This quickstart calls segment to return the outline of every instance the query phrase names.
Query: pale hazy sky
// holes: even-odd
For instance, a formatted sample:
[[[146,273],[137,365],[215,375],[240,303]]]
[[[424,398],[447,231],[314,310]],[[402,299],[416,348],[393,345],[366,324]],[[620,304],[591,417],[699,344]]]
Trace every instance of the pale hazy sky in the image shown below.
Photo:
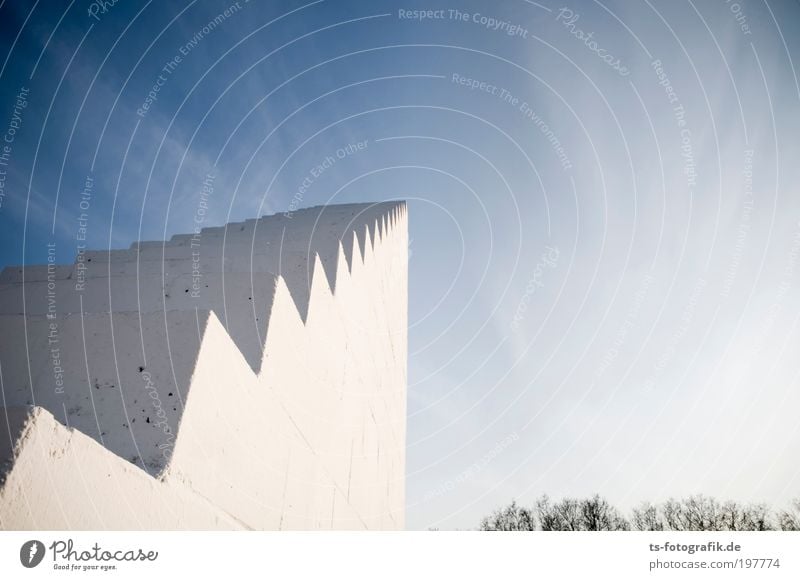
[[[88,175],[95,180],[88,240],[93,247],[124,247],[139,237],[152,240],[190,229],[204,177],[216,174],[209,226],[286,210],[311,169],[348,144],[367,142],[314,177],[300,204],[400,199],[410,200],[410,310],[407,517],[409,527],[469,528],[500,504],[551,495],[602,493],[624,509],[642,500],[699,492],[778,505],[800,494],[800,333],[800,200],[798,196],[800,115],[800,6],[797,2],[655,1],[577,2],[477,1],[119,2],[104,13],[79,0],[65,10],[11,0],[0,4],[0,130],[13,129],[0,189],[0,265],[43,262],[47,242],[57,241],[61,262],[71,262],[81,190]]]

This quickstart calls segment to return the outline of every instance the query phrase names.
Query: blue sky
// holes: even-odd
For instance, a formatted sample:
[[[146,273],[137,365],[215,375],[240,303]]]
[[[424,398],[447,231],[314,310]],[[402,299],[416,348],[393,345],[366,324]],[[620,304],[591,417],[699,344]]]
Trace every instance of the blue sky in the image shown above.
[[[407,514],[409,528],[466,528],[511,498],[530,503],[536,496],[601,493],[621,507],[693,492],[779,504],[800,494],[799,372],[800,201],[798,197],[800,6],[794,2],[477,2],[320,1],[316,2],[118,2],[103,12],[87,0],[52,5],[5,1],[0,4],[0,130],[9,138],[0,199],[0,266],[44,261],[48,243],[56,243],[58,262],[73,261],[81,198],[88,177],[93,181],[87,230],[90,247],[114,248],[190,230],[204,178],[216,176],[207,226],[286,210],[311,169],[348,144],[367,143],[328,168],[303,193],[301,207],[336,202],[409,199],[411,249]]]

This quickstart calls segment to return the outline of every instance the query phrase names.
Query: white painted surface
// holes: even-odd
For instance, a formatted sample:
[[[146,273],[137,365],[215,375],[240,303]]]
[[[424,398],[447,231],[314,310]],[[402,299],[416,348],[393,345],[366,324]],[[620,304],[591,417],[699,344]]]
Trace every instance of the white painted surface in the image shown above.
[[[259,529],[402,529],[404,522],[407,254],[406,209],[402,203],[325,206],[203,231],[195,248],[191,236],[175,236],[170,242],[140,244],[127,251],[86,253],[87,280],[81,292],[75,290],[77,267],[50,269],[58,315],[48,319],[48,271],[34,266],[21,270],[9,267],[0,276],[0,357],[6,406],[37,405],[105,447],[104,453],[129,464],[137,476],[203,500],[237,523]],[[57,323],[59,357],[64,375],[64,392],[56,391],[48,334]],[[51,467],[46,459],[24,467],[11,465],[9,477],[45,478]],[[151,520],[145,528],[176,529],[199,527],[196,520]],[[59,528],[77,525],[57,519],[37,521],[38,527]],[[21,482],[16,495],[3,487],[2,502],[20,505]],[[68,499],[70,490],[55,488],[50,493]],[[17,515],[10,526],[19,526],[25,518]]]
[[[3,409],[2,429],[0,433],[0,460],[10,468],[4,475],[0,489],[0,527],[9,530],[35,529],[112,530],[171,529],[246,529],[244,525],[185,486],[152,478],[140,469],[107,450],[80,432],[64,427],[47,411],[39,407],[9,407]]]

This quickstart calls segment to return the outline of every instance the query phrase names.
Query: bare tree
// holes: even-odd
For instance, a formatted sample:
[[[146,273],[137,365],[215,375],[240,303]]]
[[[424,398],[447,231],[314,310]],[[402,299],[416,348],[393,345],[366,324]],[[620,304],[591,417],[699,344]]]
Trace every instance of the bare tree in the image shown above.
[[[515,502],[483,519],[480,526],[481,530],[534,530],[537,519],[541,531],[611,531],[636,529],[642,531],[763,531],[777,529],[788,531],[800,531],[800,498],[793,500],[789,508],[774,515],[766,504],[760,503],[743,504],[733,501],[721,502],[711,497],[696,495],[678,499],[671,498],[661,504],[643,503],[632,510],[632,518],[630,522],[623,517],[618,510],[597,494],[586,499],[565,498],[554,502],[546,495],[540,496],[532,510],[518,506]]]
[[[580,531],[582,528],[582,512],[579,500],[571,498],[565,498],[553,505],[562,531]]]
[[[479,529],[485,531],[532,531],[536,529],[535,518],[532,510],[518,505],[513,500],[510,505],[505,508],[496,510],[493,514],[482,519]]]
[[[632,519],[634,529],[641,531],[663,531],[665,528],[664,520],[660,514],[658,507],[648,502],[644,502],[638,507],[633,509],[633,515]]]
[[[722,516],[722,507],[717,500],[701,495],[695,495],[680,500],[670,499],[665,502],[662,507],[662,513],[668,529],[676,531],[717,531],[726,529]]]
[[[544,531],[557,531],[559,529],[559,521],[547,495],[543,495],[536,503],[536,509],[541,528]]]
[[[781,530],[786,531],[800,531],[800,497],[791,502],[789,508],[781,511],[778,515],[778,525]]]
[[[605,500],[598,495],[585,499],[565,498],[553,503],[548,496],[544,495],[537,501],[536,510],[542,531],[592,531],[625,530],[630,529],[629,523],[620,515],[618,511]]]
[[[544,495],[537,501],[536,508],[542,531],[577,531],[581,529],[582,521],[582,515],[580,503],[577,499],[565,498],[558,502],[552,503],[548,496]]]
[[[613,531],[630,530],[630,525],[620,513],[604,499],[597,494],[592,497],[580,501],[580,505],[582,516],[582,524],[581,529],[589,531]]]
[[[669,499],[661,505],[661,511],[666,525],[666,529],[681,531],[686,529],[687,522],[685,517],[683,514],[683,508],[681,502],[672,498]]]
[[[720,516],[723,529],[734,531],[764,531],[773,529],[770,516],[769,509],[765,504],[754,504],[742,505],[732,501],[728,501],[722,506]]]

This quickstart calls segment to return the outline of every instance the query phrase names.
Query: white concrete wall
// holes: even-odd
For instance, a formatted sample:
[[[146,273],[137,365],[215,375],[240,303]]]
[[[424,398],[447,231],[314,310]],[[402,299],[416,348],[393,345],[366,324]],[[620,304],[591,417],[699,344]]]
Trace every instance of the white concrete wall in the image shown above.
[[[8,407],[3,409],[0,421],[0,465],[5,465],[0,481],[0,528],[7,530],[37,529],[108,530],[166,529],[248,529],[244,525],[185,486],[155,479],[81,433],[63,426],[47,411],[39,407]]]
[[[87,279],[82,292],[75,291],[76,267],[51,270],[56,294],[58,345],[65,387],[61,393],[55,388],[48,334],[48,272],[40,268],[6,269],[0,276],[0,358],[7,406],[39,405],[139,469],[142,475],[197,496],[241,525],[261,529],[400,529],[404,524],[407,250],[406,211],[403,203],[319,207],[203,231],[198,248],[192,248],[190,236],[175,236],[170,242],[141,244],[128,251],[86,253]],[[200,294],[194,296],[192,250],[200,250]],[[163,521],[151,527],[194,527]],[[64,527],[63,521],[53,521],[39,527]]]

